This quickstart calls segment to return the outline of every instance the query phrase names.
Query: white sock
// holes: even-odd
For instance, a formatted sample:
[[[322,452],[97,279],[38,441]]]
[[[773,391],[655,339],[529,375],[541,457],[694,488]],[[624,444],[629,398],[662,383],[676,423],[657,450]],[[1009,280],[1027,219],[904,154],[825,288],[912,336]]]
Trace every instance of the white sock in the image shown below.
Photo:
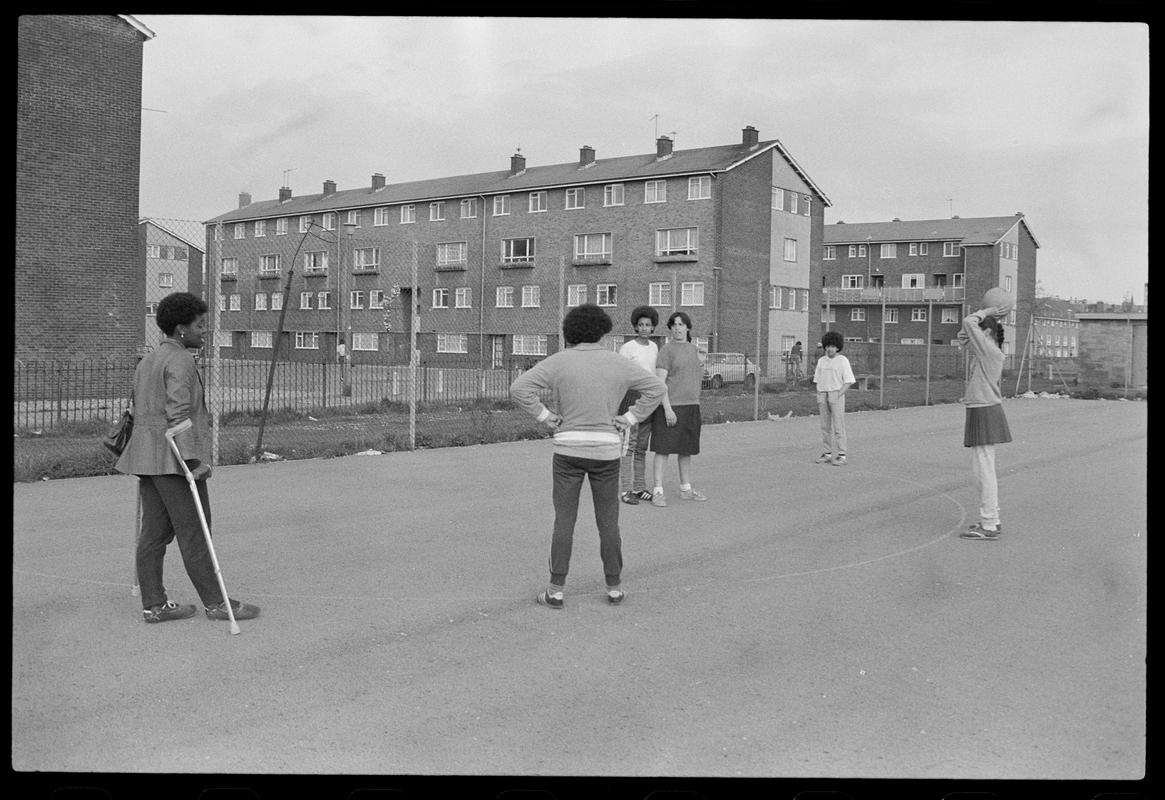
[[[653,493],[656,494],[662,494],[663,492],[663,487],[660,485],[658,485],[654,488]]]
[[[681,484],[680,486],[680,490],[685,492],[691,490],[691,485],[689,484]]]

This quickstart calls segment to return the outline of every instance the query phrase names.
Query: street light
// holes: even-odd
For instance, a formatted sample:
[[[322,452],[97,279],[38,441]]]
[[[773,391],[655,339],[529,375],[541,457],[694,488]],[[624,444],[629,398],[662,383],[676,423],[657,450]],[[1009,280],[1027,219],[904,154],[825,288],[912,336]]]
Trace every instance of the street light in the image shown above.
[[[344,328],[344,350],[341,355],[342,380],[343,384],[342,392],[344,397],[350,397],[352,393],[351,378],[352,339],[350,299],[345,301],[345,276],[346,272],[343,268],[343,259],[341,259],[341,272],[339,282],[341,310],[345,321]],[[351,268],[355,270],[355,258],[353,246],[353,235],[357,225],[351,222],[345,222],[343,226],[347,235],[347,244],[350,257]]]

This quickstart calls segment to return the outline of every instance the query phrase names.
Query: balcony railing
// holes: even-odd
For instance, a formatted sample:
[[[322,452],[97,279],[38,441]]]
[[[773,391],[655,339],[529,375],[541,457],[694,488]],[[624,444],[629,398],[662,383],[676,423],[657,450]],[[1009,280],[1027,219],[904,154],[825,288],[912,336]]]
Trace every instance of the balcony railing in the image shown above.
[[[827,287],[823,289],[823,301],[833,305],[879,305],[884,302],[888,304],[911,303],[961,303],[965,298],[965,287],[946,287],[906,288],[889,287],[875,288],[855,288]]]

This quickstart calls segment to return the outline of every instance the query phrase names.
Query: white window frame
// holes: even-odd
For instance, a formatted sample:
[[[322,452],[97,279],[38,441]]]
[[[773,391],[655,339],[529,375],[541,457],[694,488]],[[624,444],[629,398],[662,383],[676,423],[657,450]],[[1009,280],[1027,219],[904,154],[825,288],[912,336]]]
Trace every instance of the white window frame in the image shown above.
[[[943,257],[957,257],[961,255],[961,248],[959,242],[953,241],[943,241]]]
[[[564,210],[575,210],[585,208],[585,187],[572,187],[565,190]]]
[[[797,240],[786,236],[783,241],[784,243],[783,260],[787,262],[797,262]]]
[[[899,324],[899,308],[895,306],[888,306],[884,309],[886,314],[885,321],[886,324]]]
[[[655,240],[655,256],[681,255],[698,255],[698,237],[699,231],[698,227],[687,227],[685,228],[657,229]]]
[[[354,248],[352,256],[352,266],[353,270],[368,270],[379,269],[379,262],[380,248],[375,246],[373,247],[362,247]]]
[[[911,322],[927,322],[927,307],[911,307]]]
[[[371,289],[368,293],[368,304],[369,309],[379,310],[384,308],[385,304],[385,294],[383,290],[377,289]]]
[[[449,308],[449,300],[450,292],[448,288],[444,287],[435,287],[432,291],[432,297],[431,308],[436,309],[445,309]]]
[[[460,200],[460,219],[467,219],[476,218],[477,214],[476,209],[476,198],[465,198]]]
[[[865,321],[866,318],[865,307],[856,306],[850,308],[850,321],[857,322]]]
[[[928,242],[919,242],[919,254],[920,256],[924,255],[928,255]]]
[[[666,203],[667,188],[667,184],[666,180],[647,180],[644,185],[644,203]]]
[[[601,283],[596,285],[596,304],[602,307],[613,307],[617,306],[617,284],[611,283]]]
[[[926,288],[926,275],[923,273],[905,273],[901,275],[901,288],[905,289],[922,288]]]
[[[535,259],[535,250],[536,244],[535,237],[508,237],[501,240],[501,259],[503,264],[524,263],[533,262]],[[518,242],[529,243],[526,248],[527,252],[524,256],[515,254]]]
[[[336,212],[325,212],[322,216],[322,220],[321,225],[324,230],[336,230]]]
[[[356,227],[361,227],[361,213],[360,209],[352,209],[347,211],[347,216],[346,225],[353,225]]]
[[[270,298],[270,310],[275,311],[283,310],[283,292],[272,292]]]
[[[778,187],[772,187],[771,194],[771,206],[772,210],[785,211],[784,193],[785,194],[783,189]]]
[[[544,191],[529,192],[528,201],[528,213],[543,213],[548,211],[548,193]]]
[[[880,243],[880,252],[879,257],[882,259],[897,259],[897,243],[893,242]]]
[[[375,352],[379,350],[379,337],[377,332],[353,332],[352,337],[352,350],[356,351]]]
[[[310,231],[311,223],[312,219],[310,215],[301,215],[299,218],[298,232],[302,233],[306,233]]]
[[[457,287],[454,291],[454,308],[472,308],[472,289],[469,287]]]
[[[436,343],[436,352],[441,353],[455,353],[464,354],[468,352],[468,336],[464,333],[438,333]]]
[[[581,305],[587,303],[587,284],[571,284],[566,287],[567,289],[566,306],[571,307]]]
[[[514,334],[512,341],[512,355],[546,355],[547,351],[547,339],[546,335],[540,334]]]
[[[782,302],[784,294],[783,287],[775,286],[769,286],[769,309],[779,310],[783,308],[783,304]]]
[[[254,294],[253,305],[255,311],[267,311],[267,294],[263,292],[257,292]]]
[[[672,303],[672,285],[670,282],[663,281],[659,282],[651,282],[648,287],[649,291],[649,295],[648,304],[654,306],[663,306],[670,307]]]
[[[437,266],[446,266],[467,265],[467,241],[461,241],[459,242],[438,242],[436,245],[436,260]]]
[[[540,285],[522,285],[522,293],[521,304],[523,308],[540,308]]]
[[[864,288],[865,275],[861,274],[842,274],[840,288],[847,289],[859,289]]]
[[[366,292],[363,290],[351,290],[349,293],[349,307],[353,310],[362,310],[365,308]]]
[[[416,221],[416,204],[405,204],[400,207],[400,224],[414,224]]]
[[[304,270],[305,274],[322,274],[328,272],[328,251],[308,251],[304,253]]]
[[[823,249],[823,260],[836,260],[836,246],[832,245],[825,245]]]
[[[295,334],[295,349],[300,350],[319,350],[319,332],[297,331]]]
[[[690,176],[688,182],[688,200],[692,200],[711,199],[711,176],[706,175],[700,176]]]
[[[804,216],[811,216],[811,209],[812,197],[808,195],[804,195],[802,198],[803,212],[802,212]]]
[[[613,183],[604,186],[604,207],[624,206],[625,198],[624,183]]]
[[[158,274],[158,281],[157,285],[161,288],[172,288],[174,285],[174,273],[170,272],[162,272]]]
[[[262,254],[260,257],[260,269],[259,271],[261,275],[271,275],[280,273],[280,254]]]
[[[799,291],[801,296],[801,311],[809,311],[809,289],[801,289],[797,291]]]
[[[497,286],[495,293],[495,307],[500,308],[514,308],[514,286]]]
[[[575,259],[596,258],[612,259],[613,247],[613,235],[609,233],[589,233],[585,234],[575,234],[574,239],[574,255]],[[598,242],[599,246],[598,250],[593,249],[595,237],[599,237]]]
[[[958,309],[954,308],[941,308],[941,324],[958,324],[959,321],[958,316]]]
[[[275,220],[276,224],[276,236],[285,235],[288,233],[288,217],[280,217]]]
[[[867,244],[859,244],[857,247],[857,257],[867,257]]]
[[[245,239],[245,223],[241,222],[234,225],[234,239]]]
[[[509,195],[495,195],[493,198],[493,216],[504,216],[510,214],[509,207]]]
[[[429,204],[429,221],[445,221],[444,210],[445,205],[444,201],[434,201]]]
[[[963,288],[964,286],[965,273],[953,273],[951,276],[951,288]]]
[[[300,293],[299,309],[304,310],[311,310],[312,306],[312,300],[315,294],[314,292],[306,291]]]
[[[374,208],[374,216],[373,221],[374,227],[388,225],[390,221],[390,207],[386,206],[383,206]]]
[[[1009,275],[1004,276],[1004,280],[1002,288],[1008,293],[1012,292],[1013,278]]]
[[[331,310],[331,291],[316,291],[317,309],[320,310]]]
[[[266,220],[255,220],[254,225],[253,234],[254,238],[266,237]]]
[[[690,307],[699,307],[704,305],[704,287],[705,285],[703,281],[688,281],[680,283],[680,305]]]
[[[241,311],[241,295],[238,293],[231,293],[229,296],[229,311],[236,312]]]
[[[273,331],[253,330],[250,333],[250,347],[253,349],[271,349],[273,344]]]
[[[788,211],[793,214],[798,214],[798,201],[800,196],[794,192],[789,192],[789,204]]]
[[[918,242],[910,242],[909,245],[908,252],[909,256],[918,256]]]

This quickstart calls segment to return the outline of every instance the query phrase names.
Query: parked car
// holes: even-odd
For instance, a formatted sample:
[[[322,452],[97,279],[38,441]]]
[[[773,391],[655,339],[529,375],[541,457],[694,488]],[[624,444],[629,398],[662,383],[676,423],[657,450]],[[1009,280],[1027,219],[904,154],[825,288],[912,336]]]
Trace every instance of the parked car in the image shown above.
[[[708,353],[705,358],[704,367],[703,386],[718,389],[727,383],[743,383],[746,389],[750,389],[754,387],[758,373],[758,369],[755,363],[745,357],[744,353]]]

